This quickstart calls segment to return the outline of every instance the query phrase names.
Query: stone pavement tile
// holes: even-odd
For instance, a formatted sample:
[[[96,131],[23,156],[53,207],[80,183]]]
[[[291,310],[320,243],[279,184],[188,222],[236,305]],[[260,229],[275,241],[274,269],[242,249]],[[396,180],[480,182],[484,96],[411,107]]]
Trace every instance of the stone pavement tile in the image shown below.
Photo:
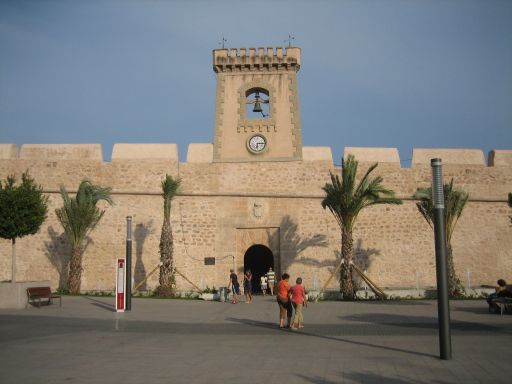
[[[394,359],[391,359],[384,357],[380,358],[375,359],[375,371],[379,376],[384,377],[396,377],[398,373],[395,367],[394,363]]]
[[[458,382],[468,384],[476,384],[485,383],[485,381],[481,381],[481,379],[477,377],[473,374],[471,372],[468,368],[467,364],[464,364],[464,360],[456,359],[450,362],[450,369],[453,374],[457,379]]]
[[[503,383],[503,377],[496,371],[492,368],[491,361],[482,356],[478,358],[467,358],[462,362],[461,362],[471,376],[477,380],[482,383]],[[511,381],[507,379],[505,382],[509,383]],[[457,360],[461,360],[458,357]]]

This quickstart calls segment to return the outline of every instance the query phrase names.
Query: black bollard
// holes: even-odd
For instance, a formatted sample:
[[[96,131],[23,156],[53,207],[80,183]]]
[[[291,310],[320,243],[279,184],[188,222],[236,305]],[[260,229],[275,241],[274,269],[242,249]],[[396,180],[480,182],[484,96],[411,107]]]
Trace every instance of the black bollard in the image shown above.
[[[438,308],[439,344],[440,342],[440,358],[444,360],[448,360],[452,359],[451,344],[450,319],[448,289],[448,281],[446,247],[445,211],[442,173],[442,160],[438,158],[431,159],[432,175],[432,196],[434,207],[434,225],[435,243],[436,265],[437,294]]]
[[[132,244],[132,217],[127,215],[127,229],[126,252],[126,290],[125,288],[126,296],[126,310],[131,310],[131,288],[132,284],[131,271],[131,266]]]

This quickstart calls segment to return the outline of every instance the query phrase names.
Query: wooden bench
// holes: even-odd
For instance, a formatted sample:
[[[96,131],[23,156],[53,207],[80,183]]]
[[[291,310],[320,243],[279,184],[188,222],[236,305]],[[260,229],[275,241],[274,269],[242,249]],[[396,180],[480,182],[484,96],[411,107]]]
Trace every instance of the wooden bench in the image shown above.
[[[47,299],[47,305],[53,304],[53,299],[59,298],[60,302],[60,306],[62,306],[61,295],[53,294],[50,287],[28,287],[27,290],[27,307],[31,301],[35,302],[39,308],[41,304],[41,299]]]

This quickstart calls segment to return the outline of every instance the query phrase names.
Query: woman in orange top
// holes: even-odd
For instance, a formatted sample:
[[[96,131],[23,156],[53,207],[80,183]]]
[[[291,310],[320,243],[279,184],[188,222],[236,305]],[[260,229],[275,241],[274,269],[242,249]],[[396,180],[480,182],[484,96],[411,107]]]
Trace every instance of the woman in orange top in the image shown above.
[[[290,299],[290,287],[289,280],[290,276],[286,273],[284,273],[281,280],[279,282],[277,288],[277,301],[279,306],[280,328],[285,328],[285,318],[287,318],[287,328],[291,327],[290,326],[292,314],[292,307]]]

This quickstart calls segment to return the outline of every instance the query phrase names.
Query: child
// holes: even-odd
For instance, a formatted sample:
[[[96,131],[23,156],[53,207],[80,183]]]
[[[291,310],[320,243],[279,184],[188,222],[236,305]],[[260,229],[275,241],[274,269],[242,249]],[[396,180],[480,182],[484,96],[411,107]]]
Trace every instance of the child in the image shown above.
[[[267,281],[268,281],[266,276],[264,274],[260,279],[261,285],[261,289],[264,296],[266,295],[267,287]]]
[[[307,306],[307,299],[304,288],[302,285],[302,278],[298,277],[296,280],[296,284],[290,290],[292,303],[295,310],[291,326],[291,330],[296,330],[299,328],[303,328],[304,324],[302,312],[303,306]]]

